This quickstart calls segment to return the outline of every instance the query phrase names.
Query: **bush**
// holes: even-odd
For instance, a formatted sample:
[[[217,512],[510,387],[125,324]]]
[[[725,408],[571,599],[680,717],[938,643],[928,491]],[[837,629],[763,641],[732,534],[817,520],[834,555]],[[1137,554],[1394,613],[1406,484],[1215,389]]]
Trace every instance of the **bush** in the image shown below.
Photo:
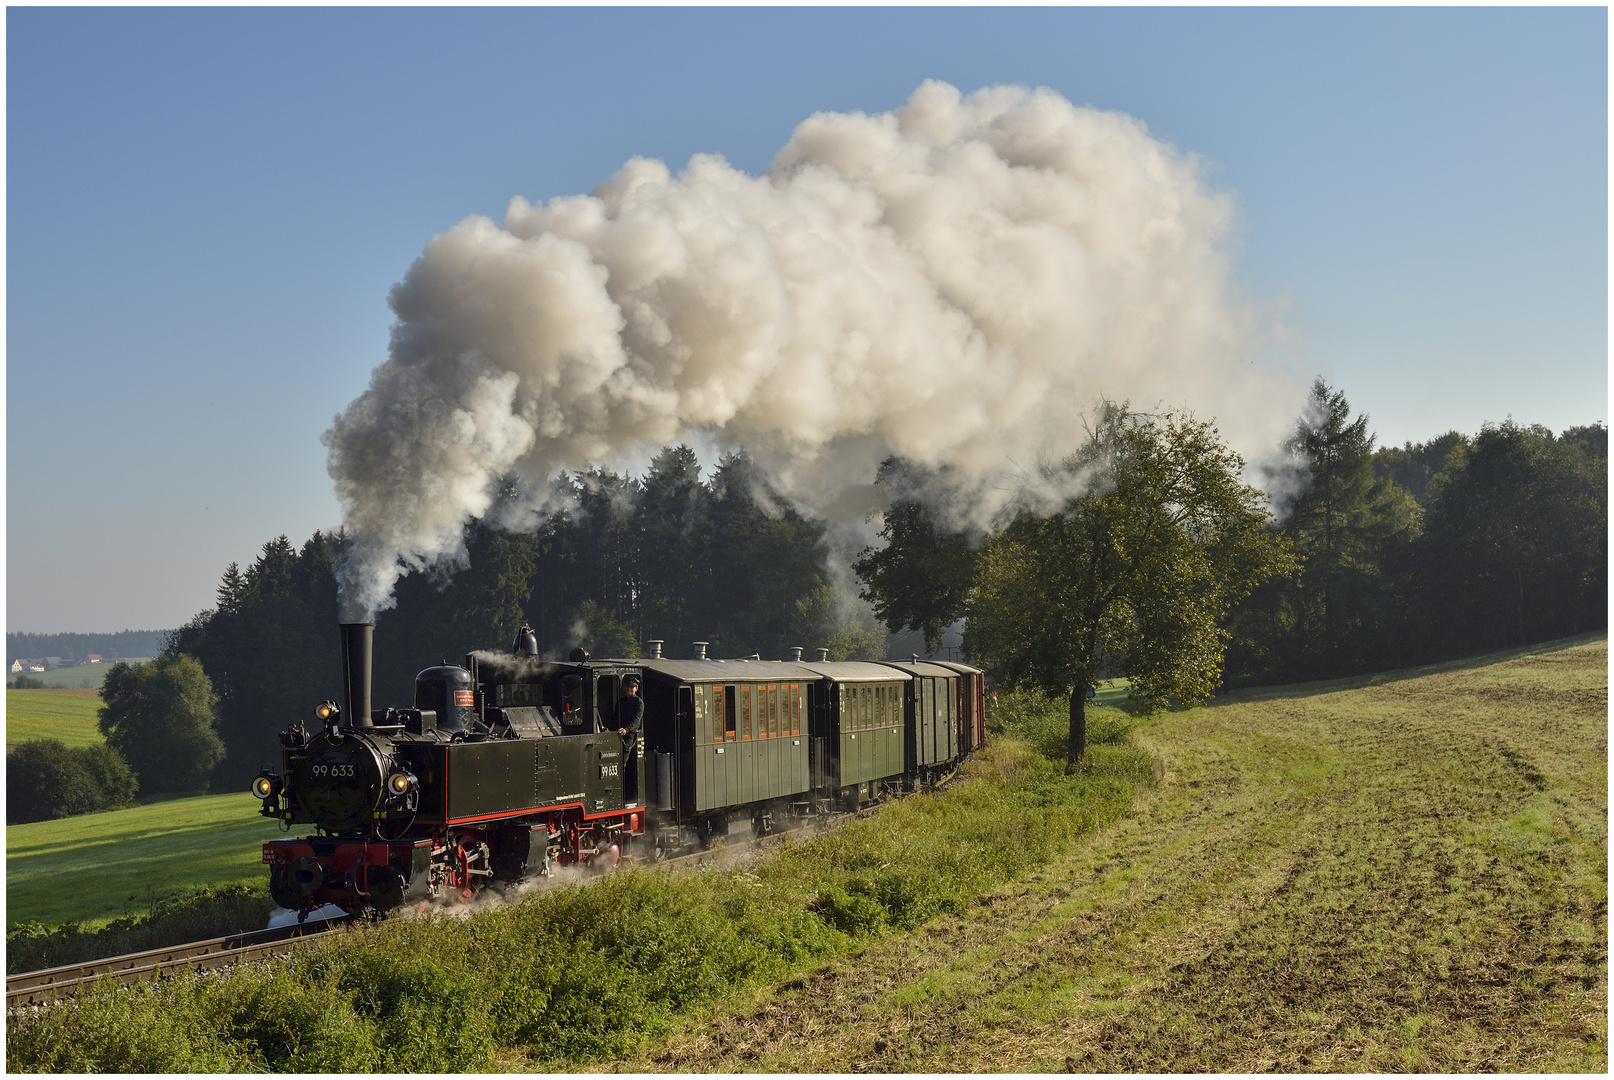
[[[8,683],[8,689],[43,689],[48,686],[43,680],[25,675],[19,675]]]
[[[7,822],[13,824],[72,816],[131,805],[139,785],[132,771],[115,749],[102,745],[68,748],[55,739],[22,742],[7,758]]]

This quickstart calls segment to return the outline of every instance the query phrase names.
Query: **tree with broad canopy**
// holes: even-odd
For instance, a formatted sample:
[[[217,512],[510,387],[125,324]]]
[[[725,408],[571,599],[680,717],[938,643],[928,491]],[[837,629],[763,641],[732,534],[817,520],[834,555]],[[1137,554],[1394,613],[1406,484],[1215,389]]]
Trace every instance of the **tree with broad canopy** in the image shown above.
[[[1074,763],[1085,753],[1086,693],[1100,677],[1125,675],[1131,679],[1131,697],[1147,709],[1208,698],[1217,686],[1228,635],[1222,624],[1230,607],[1264,579],[1293,572],[1295,561],[1288,541],[1266,527],[1270,519],[1264,493],[1240,480],[1244,461],[1226,446],[1214,426],[1178,412],[1155,416],[1131,412],[1125,404],[1104,402],[1083,448],[1043,476],[1050,485],[1079,491],[1049,515],[1025,509],[993,534],[982,553],[966,608],[965,647],[1001,684],[1070,696],[1069,756]]]

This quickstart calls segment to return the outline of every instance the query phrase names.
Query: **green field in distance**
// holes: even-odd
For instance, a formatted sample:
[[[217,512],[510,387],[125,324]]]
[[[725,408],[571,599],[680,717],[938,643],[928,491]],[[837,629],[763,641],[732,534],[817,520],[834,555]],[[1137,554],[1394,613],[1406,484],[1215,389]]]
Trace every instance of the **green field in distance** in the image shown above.
[[[154,899],[186,894],[200,887],[241,883],[266,889],[267,875],[261,862],[261,843],[281,835],[276,822],[258,816],[259,800],[246,791],[175,798],[119,810],[6,827],[7,926],[33,919],[52,925],[80,919],[87,927],[101,925],[123,915],[144,912]]]
[[[27,672],[22,674],[45,683],[49,688],[99,689],[103,684],[106,673],[114,662],[60,668],[45,672]],[[7,673],[7,681],[15,679],[18,675]]]
[[[11,744],[34,740],[55,738],[67,746],[81,746],[104,742],[98,726],[99,709],[102,703],[98,695],[74,691],[52,690],[6,690],[6,743]]]

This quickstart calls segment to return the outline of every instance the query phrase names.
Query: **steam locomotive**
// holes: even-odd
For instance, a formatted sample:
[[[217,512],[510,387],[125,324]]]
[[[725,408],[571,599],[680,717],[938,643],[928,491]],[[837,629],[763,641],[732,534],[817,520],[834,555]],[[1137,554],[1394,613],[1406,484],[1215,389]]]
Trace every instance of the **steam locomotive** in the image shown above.
[[[372,623],[340,625],[346,705],[327,700],[314,709],[315,730],[296,721],[281,734],[281,768],[265,767],[252,783],[264,816],[315,831],[262,846],[274,901],[303,915],[324,904],[372,914],[431,900],[471,900],[482,888],[552,873],[557,866],[615,864],[624,859],[655,859],[739,834],[760,835],[931,783],[984,741],[984,677],[975,667],[937,662],[829,662],[822,648],[816,661],[743,659],[707,659],[699,641],[696,660],[663,659],[656,640],[647,659],[594,659],[579,648],[568,663],[541,660],[532,631],[523,626],[509,654],[471,653],[462,666],[438,665],[417,674],[413,707],[371,710]],[[642,737],[623,739],[611,718],[631,676],[641,682],[644,708]]]

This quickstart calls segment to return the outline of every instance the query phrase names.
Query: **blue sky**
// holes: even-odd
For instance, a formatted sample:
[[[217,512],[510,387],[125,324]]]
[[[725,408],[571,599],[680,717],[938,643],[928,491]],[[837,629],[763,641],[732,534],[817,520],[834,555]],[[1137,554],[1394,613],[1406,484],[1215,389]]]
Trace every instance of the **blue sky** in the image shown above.
[[[319,437],[385,356],[389,293],[429,238],[472,212],[501,217],[511,195],[540,200],[590,190],[634,154],[682,166],[693,152],[718,152],[746,171],[762,172],[798,122],[816,111],[889,111],[929,77],[969,90],[1000,82],[1051,87],[1074,102],[1135,115],[1159,138],[1204,160],[1211,183],[1236,198],[1239,279],[1255,300],[1282,305],[1300,343],[1287,361],[1302,377],[1321,372],[1372,418],[1382,443],[1422,439],[1512,417],[1561,428],[1607,419],[1607,23],[1604,9],[1118,9],[170,10],[12,8],[7,11],[7,628],[42,632],[170,628],[209,605],[222,568],[283,531],[295,541],[340,523]]]

